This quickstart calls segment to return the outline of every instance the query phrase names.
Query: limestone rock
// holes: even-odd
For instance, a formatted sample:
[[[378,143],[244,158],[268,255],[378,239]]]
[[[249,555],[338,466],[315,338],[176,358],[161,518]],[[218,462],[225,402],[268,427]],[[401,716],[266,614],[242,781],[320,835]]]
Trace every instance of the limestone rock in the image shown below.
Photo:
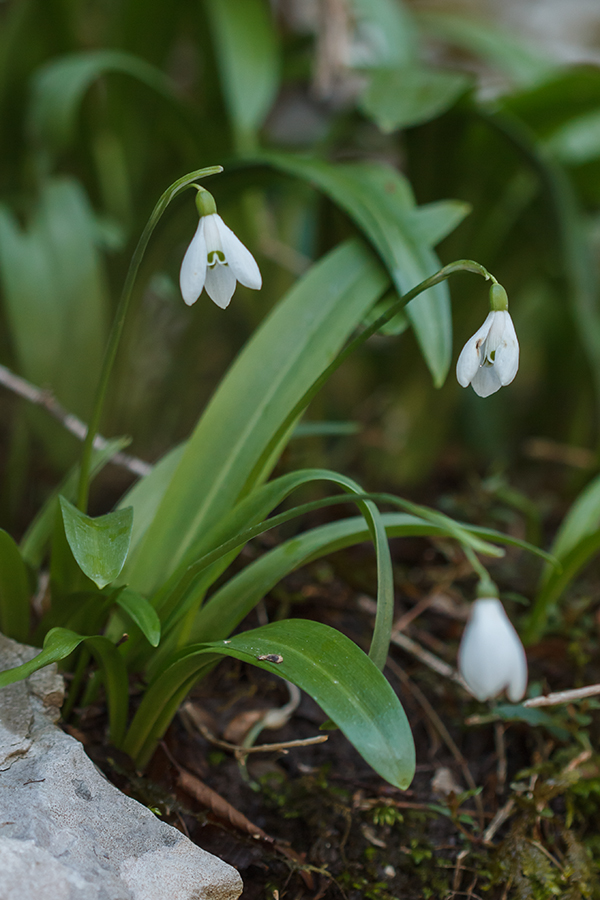
[[[86,755],[81,744],[55,726],[62,700],[62,680],[50,666],[27,679],[0,690],[0,900],[235,900],[243,890],[238,871],[200,848],[108,782]],[[13,642],[0,634],[0,671],[31,659],[38,651]]]

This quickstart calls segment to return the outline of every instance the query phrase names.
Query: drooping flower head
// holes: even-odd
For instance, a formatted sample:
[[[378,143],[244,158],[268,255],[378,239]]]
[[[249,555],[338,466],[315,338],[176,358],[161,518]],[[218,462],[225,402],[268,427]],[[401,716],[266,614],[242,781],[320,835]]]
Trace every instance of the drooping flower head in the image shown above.
[[[523,646],[499,599],[495,597],[481,597],[473,603],[470,618],[463,634],[458,655],[459,672],[473,695],[482,701],[493,698],[505,690],[510,700],[516,703],[524,696],[527,684],[527,661]]]
[[[188,306],[194,304],[204,288],[213,301],[224,310],[229,304],[237,282],[257,291],[262,285],[262,278],[257,264],[253,256],[217,214],[215,200],[208,191],[198,187],[196,203],[200,218],[197,229],[183,259],[180,274],[180,286],[183,299]]]
[[[493,284],[490,290],[490,302],[491,310],[481,328],[467,341],[458,359],[456,370],[457,380],[464,388],[470,384],[479,396],[486,397],[513,381],[517,373],[519,361],[519,345],[511,317],[508,311],[508,301],[505,289],[500,284]]]

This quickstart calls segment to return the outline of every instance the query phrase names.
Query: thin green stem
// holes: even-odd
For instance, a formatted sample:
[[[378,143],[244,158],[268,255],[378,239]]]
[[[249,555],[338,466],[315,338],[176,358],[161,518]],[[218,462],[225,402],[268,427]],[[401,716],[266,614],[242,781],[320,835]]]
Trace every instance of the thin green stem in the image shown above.
[[[136,247],[132,257],[106,347],[92,413],[82,451],[77,501],[78,508],[85,513],[87,507],[89,492],[91,464],[94,438],[98,432],[111,373],[117,352],[138,271],[152,233],[169,204],[177,195],[190,186],[197,180],[222,172],[222,166],[212,166],[189,173],[172,184],[162,195],[153,210]]]
[[[479,583],[477,593],[478,597],[495,597],[499,594],[497,587],[490,577],[489,573],[479,560],[472,548],[463,543],[463,551],[473,569],[479,577]]]
[[[251,490],[262,473],[265,466],[292,425],[333,373],[354,351],[392,319],[401,309],[420,294],[458,272],[469,272],[480,275],[494,284],[498,284],[497,280],[485,267],[473,260],[463,259],[448,264],[400,297],[378,318],[370,325],[354,337],[321,374],[295,405],[279,428],[268,443],[247,480],[245,489],[241,492],[242,497]]]

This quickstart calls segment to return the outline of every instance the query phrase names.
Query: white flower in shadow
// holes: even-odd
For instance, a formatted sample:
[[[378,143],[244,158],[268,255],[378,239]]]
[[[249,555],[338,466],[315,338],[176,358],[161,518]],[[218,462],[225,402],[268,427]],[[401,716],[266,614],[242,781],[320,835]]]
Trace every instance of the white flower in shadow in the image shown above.
[[[223,309],[228,306],[238,281],[243,285],[254,290],[260,289],[262,285],[261,273],[253,256],[223,221],[217,213],[201,216],[196,232],[183,259],[180,274],[180,286],[183,299],[188,306],[194,304],[204,288],[212,300]]]
[[[461,386],[466,387],[470,384],[480,397],[487,397],[512,382],[517,373],[519,362],[519,345],[510,314],[507,310],[493,310],[488,315],[483,325],[466,343],[458,359],[456,370],[457,380]]]
[[[524,696],[527,684],[527,661],[523,646],[499,599],[490,597],[477,599],[473,604],[470,618],[462,637],[458,655],[459,672],[472,694],[481,701],[493,698],[505,690],[510,700],[517,703]]]

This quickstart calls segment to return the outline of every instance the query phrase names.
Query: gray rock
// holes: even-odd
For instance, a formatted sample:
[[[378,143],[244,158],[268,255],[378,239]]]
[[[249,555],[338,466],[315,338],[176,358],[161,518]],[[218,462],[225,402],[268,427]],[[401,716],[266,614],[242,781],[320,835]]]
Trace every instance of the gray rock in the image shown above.
[[[63,697],[62,680],[53,665],[36,673],[26,680],[0,689],[0,900],[235,900],[243,890],[238,871],[203,850],[108,782],[86,755],[81,744],[55,726]],[[0,671],[31,659],[38,651],[13,642],[0,634]]]

